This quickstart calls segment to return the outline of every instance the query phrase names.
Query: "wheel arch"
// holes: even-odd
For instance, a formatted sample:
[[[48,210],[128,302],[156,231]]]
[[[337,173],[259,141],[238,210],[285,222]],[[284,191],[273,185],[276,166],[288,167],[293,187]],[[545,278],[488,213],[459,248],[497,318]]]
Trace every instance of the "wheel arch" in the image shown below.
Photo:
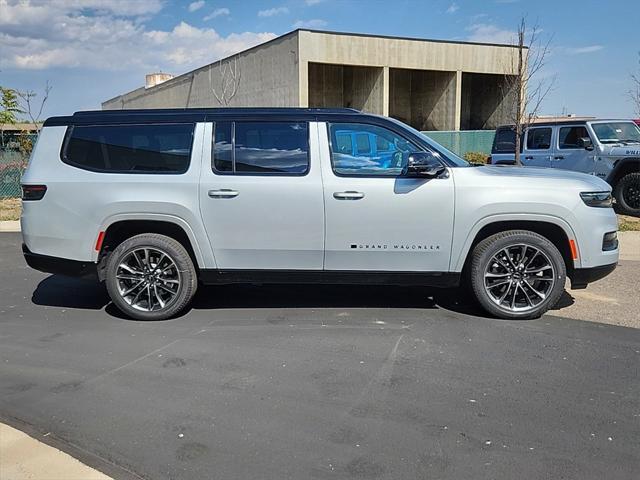
[[[634,173],[640,172],[640,157],[633,157],[629,158],[624,158],[617,161],[613,169],[610,173],[607,178],[607,182],[615,189],[617,182],[623,177],[629,173]]]
[[[533,219],[529,216],[502,216],[485,218],[477,223],[469,234],[462,250],[454,266],[454,271],[465,271],[470,261],[471,255],[476,245],[486,238],[496,233],[509,230],[528,230],[543,236],[553,243],[560,252],[564,260],[569,277],[574,269],[579,267],[578,263],[580,258],[574,261],[571,249],[570,240],[576,241],[575,234],[569,225],[561,219],[554,217],[541,216]]]
[[[114,250],[118,245],[128,238],[143,233],[158,233],[174,239],[185,247],[197,269],[207,268],[207,262],[196,236],[188,223],[181,218],[168,215],[150,215],[146,214],[138,216],[128,214],[109,218],[98,230],[104,233],[100,250],[94,252],[95,260],[100,265],[109,252]]]

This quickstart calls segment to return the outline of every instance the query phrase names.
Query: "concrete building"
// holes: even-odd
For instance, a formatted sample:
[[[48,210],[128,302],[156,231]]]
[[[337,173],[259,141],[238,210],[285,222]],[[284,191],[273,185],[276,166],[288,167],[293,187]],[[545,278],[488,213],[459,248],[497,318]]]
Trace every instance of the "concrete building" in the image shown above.
[[[299,29],[225,59],[175,77],[167,76],[153,86],[145,86],[102,103],[103,109],[162,108],[236,106],[329,107],[350,107],[373,113],[392,116],[422,130],[492,129],[508,120],[508,114],[514,103],[505,92],[505,75],[513,75],[517,48],[505,45],[415,39],[317,31]],[[238,92],[230,99],[230,94],[235,86]]]

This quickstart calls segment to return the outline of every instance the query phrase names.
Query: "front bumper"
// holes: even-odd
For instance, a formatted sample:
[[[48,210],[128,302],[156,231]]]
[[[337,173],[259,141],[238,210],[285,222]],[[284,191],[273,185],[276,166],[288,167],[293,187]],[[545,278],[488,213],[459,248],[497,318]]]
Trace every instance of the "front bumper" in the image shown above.
[[[61,258],[38,254],[31,252],[24,243],[22,247],[24,258],[29,267],[42,272],[77,277],[93,279],[98,280],[96,263],[90,262],[86,262]]]
[[[571,288],[575,290],[578,289],[582,289],[586,288],[588,284],[601,279],[610,274],[617,267],[617,262],[615,263],[587,268],[574,269],[570,276],[571,280]]]

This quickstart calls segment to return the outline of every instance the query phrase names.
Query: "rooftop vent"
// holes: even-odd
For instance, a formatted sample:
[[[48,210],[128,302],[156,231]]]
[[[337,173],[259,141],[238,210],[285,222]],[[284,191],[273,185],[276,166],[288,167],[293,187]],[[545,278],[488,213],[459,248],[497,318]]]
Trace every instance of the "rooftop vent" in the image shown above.
[[[155,73],[147,74],[145,78],[145,88],[147,89],[155,86],[173,78],[174,76],[171,74],[165,73],[159,72],[161,73]]]

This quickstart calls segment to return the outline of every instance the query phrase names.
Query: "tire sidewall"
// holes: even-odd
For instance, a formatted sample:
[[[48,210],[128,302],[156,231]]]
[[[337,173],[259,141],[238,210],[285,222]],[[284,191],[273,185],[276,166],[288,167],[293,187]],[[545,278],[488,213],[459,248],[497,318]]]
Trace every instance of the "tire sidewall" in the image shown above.
[[[132,237],[120,244],[109,256],[105,273],[105,284],[110,297],[115,306],[126,315],[137,320],[161,320],[173,317],[181,311],[191,299],[197,286],[195,269],[189,256],[184,247],[171,238],[159,235],[143,234]],[[162,251],[176,264],[180,281],[180,290],[170,305],[160,310],[149,312],[135,309],[122,298],[119,292],[116,274],[119,264],[130,252],[142,248],[150,248]]]
[[[566,278],[566,268],[563,257],[553,243],[541,236],[532,232],[516,231],[511,231],[491,236],[479,243],[474,250],[470,273],[472,289],[478,301],[484,309],[497,317],[511,319],[522,319],[537,318],[542,315],[557,303],[564,290]],[[514,312],[501,308],[495,304],[486,291],[484,285],[484,275],[488,262],[501,250],[509,246],[523,243],[528,244],[539,249],[546,255],[553,265],[555,274],[555,282],[553,288],[545,300],[534,308],[525,312]]]
[[[632,208],[627,202],[624,196],[624,190],[631,184],[635,184],[640,189],[640,173],[636,172],[629,173],[624,176],[617,182],[614,193],[618,209],[623,214],[640,216],[640,208]]]

